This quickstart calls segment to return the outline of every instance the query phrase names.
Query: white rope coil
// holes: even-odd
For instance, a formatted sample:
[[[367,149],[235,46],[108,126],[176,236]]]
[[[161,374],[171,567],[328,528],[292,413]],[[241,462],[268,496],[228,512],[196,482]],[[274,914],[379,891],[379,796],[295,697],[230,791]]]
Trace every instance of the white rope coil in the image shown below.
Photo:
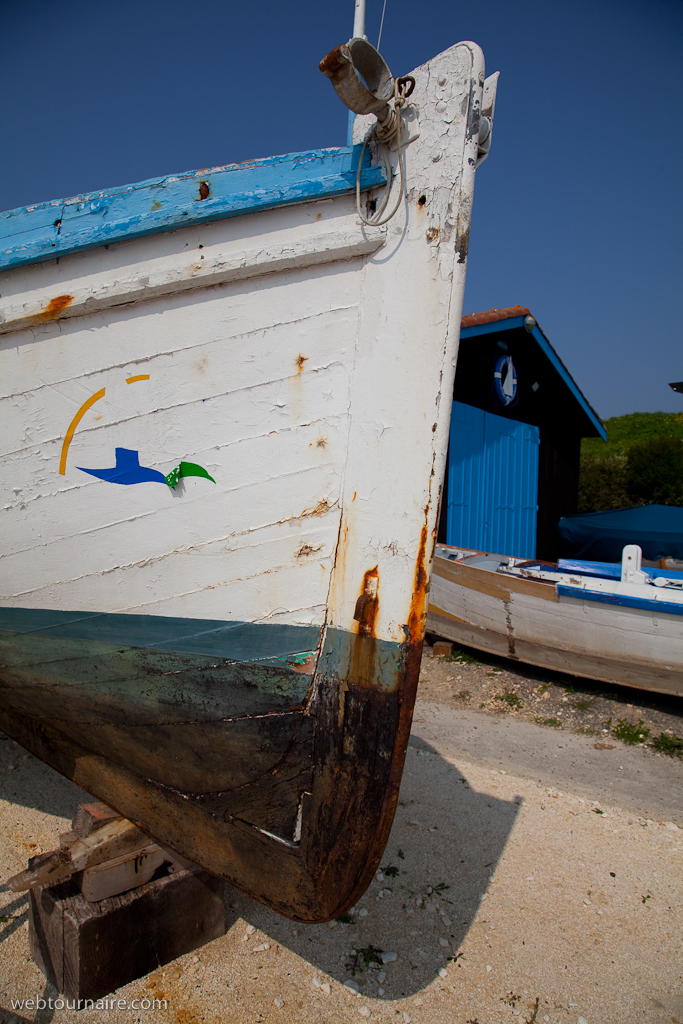
[[[405,192],[405,173],[401,138],[404,126],[402,109],[406,101],[406,83],[394,79],[394,109],[387,107],[387,113],[382,120],[378,117],[377,121],[365,136],[358,166],[356,184],[356,202],[358,215],[362,222],[369,226],[381,226],[391,220],[398,210]],[[367,147],[374,137],[382,150],[387,182],[380,206],[369,219],[361,211],[361,175],[364,155]],[[400,180],[399,195],[391,212],[383,216],[390,197],[392,185],[392,170],[389,157],[390,145],[395,137],[397,141],[398,161]]]

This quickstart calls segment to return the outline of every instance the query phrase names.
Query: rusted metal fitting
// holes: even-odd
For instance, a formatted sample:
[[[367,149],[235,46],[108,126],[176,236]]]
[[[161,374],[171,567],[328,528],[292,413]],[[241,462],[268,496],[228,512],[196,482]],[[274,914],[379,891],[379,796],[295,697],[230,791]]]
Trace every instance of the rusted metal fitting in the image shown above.
[[[396,83],[399,91],[405,100],[412,94],[416,84],[415,79],[411,74],[398,79]]]
[[[394,95],[394,79],[386,63],[378,51],[363,37],[354,37],[346,44],[341,44],[329,53],[319,64],[320,69],[331,81],[342,102],[352,111],[357,114],[367,114],[386,115],[388,104]]]
[[[374,625],[379,603],[378,592],[378,580],[377,567],[364,573],[363,590],[357,600],[353,618],[359,622],[359,635],[373,635]]]

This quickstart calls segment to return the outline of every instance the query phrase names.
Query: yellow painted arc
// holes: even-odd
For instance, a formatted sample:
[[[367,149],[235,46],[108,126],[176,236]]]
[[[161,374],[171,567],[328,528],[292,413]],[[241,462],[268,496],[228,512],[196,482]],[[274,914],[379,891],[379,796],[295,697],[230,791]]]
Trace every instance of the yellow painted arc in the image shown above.
[[[126,383],[128,384],[139,381],[144,380],[150,380],[150,374],[140,374],[126,378]]]
[[[59,475],[65,475],[67,455],[70,444],[76,429],[82,418],[91,406],[105,395],[105,388],[102,389],[90,397],[80,408],[72,420],[66,433],[62,448],[59,471]]]

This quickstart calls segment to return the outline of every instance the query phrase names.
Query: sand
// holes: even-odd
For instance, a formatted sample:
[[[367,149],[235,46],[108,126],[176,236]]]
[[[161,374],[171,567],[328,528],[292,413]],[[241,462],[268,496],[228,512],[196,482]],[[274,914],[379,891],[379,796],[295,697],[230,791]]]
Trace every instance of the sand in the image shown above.
[[[527,721],[424,699],[418,703],[396,819],[383,861],[385,876],[376,878],[348,921],[319,926],[297,926],[226,886],[227,935],[114,993],[131,1008],[95,1010],[13,1008],[13,1001],[34,997],[57,998],[29,957],[26,896],[0,891],[0,1021],[49,1022],[219,1022],[223,1024],[352,1024],[367,1020],[405,1024],[488,1024],[506,1021],[620,1024],[630,1021],[683,1024],[681,901],[683,846],[683,761],[617,742],[596,752],[594,735],[566,734]],[[23,869],[30,854],[55,847],[83,793],[8,739],[0,742],[0,878]],[[165,1000],[166,1008],[133,1009],[132,1000]],[[344,983],[355,982],[360,994],[350,991]]]

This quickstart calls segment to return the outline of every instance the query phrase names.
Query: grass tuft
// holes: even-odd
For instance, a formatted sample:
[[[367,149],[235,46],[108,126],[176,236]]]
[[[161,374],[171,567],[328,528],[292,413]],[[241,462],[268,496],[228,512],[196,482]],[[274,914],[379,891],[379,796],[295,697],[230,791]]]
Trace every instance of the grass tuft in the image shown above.
[[[644,722],[640,718],[638,724],[631,723],[626,719],[620,719],[617,724],[612,729],[612,735],[619,739],[627,745],[636,745],[647,740],[650,733],[650,729],[644,727]]]
[[[658,751],[673,757],[676,756],[683,757],[683,738],[674,735],[670,736],[662,732],[660,736],[652,740],[652,746]]]
[[[523,699],[515,692],[510,690],[506,690],[495,696],[494,700],[504,703],[511,708],[515,708],[523,706]]]
[[[459,664],[471,665],[474,664],[480,664],[479,659],[459,648],[454,648],[453,652],[450,658],[446,660]]]

